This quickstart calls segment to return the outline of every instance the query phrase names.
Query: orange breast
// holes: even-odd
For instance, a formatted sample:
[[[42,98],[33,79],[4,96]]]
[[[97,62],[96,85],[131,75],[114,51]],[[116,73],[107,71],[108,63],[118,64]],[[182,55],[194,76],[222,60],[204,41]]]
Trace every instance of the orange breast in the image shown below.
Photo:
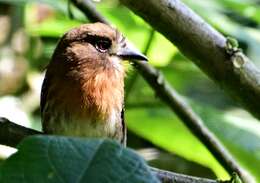
[[[95,71],[91,70],[85,70],[84,75],[76,76],[79,72],[72,71],[63,79],[57,78],[53,78],[54,85],[49,89],[48,96],[48,101],[52,101],[47,104],[48,109],[43,112],[53,117],[45,117],[43,122],[44,126],[48,126],[46,129],[47,133],[78,136],[103,137],[119,138],[120,135],[115,132],[119,131],[121,133],[122,124],[121,123],[121,113],[123,105],[124,89],[124,73],[112,68],[107,68],[104,70]]]

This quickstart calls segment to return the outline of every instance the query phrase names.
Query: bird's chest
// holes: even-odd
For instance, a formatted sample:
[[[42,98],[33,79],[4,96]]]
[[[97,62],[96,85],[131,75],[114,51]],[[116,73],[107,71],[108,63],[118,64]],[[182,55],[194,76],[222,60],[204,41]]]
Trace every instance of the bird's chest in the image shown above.
[[[43,115],[43,125],[45,132],[55,134],[74,136],[93,137],[107,137],[119,140],[119,141],[123,138],[121,113],[123,105],[123,80],[116,80],[110,77],[110,80],[102,75],[96,75],[96,77],[87,80],[87,78],[84,83],[77,84],[77,83],[70,84],[72,83],[60,84],[56,86],[67,86],[62,89],[51,89],[48,96],[52,100],[48,100],[44,108]]]
[[[58,110],[57,112],[54,116],[54,118],[50,122],[54,128],[56,132],[54,133],[71,136],[90,137],[107,137],[120,140],[119,138],[120,134],[117,132],[121,132],[122,124],[121,125],[120,112],[118,111],[112,111],[112,112],[106,119],[94,118],[91,116],[78,117],[73,114],[64,112],[63,114],[59,114]]]
[[[67,136],[90,137],[106,137],[114,139],[119,141],[123,138],[122,133],[123,126],[121,118],[121,111],[117,110],[112,110],[110,114],[106,118],[102,118],[94,116],[89,113],[89,115],[85,114],[84,116],[76,115],[73,112],[65,110],[61,110],[57,108],[53,108],[51,103],[47,103],[44,118],[45,128],[44,130],[46,133],[63,135]]]

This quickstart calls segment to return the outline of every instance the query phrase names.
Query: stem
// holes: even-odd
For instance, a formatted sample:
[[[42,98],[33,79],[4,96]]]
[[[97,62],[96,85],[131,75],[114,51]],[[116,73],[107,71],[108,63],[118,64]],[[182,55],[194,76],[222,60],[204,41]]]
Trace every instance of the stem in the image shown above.
[[[128,85],[125,89],[125,101],[127,102],[128,97],[131,92],[132,89],[134,85],[137,81],[138,77],[138,73],[134,70],[130,79],[128,83]],[[152,44],[152,42],[154,38],[155,31],[152,29],[151,28],[149,35],[146,45],[143,52],[146,56]]]

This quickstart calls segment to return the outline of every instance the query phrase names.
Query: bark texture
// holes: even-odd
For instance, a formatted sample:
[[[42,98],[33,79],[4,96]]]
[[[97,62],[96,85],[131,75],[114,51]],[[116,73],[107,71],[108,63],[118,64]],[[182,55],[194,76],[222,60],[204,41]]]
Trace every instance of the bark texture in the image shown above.
[[[132,0],[121,0],[124,4],[150,24],[154,28],[161,33],[175,45],[176,45],[183,54],[197,65],[201,69],[234,99],[256,117],[260,120],[260,70],[241,52],[230,52],[227,48],[227,39],[220,33],[214,29],[201,18],[179,0],[140,0],[136,1]]]

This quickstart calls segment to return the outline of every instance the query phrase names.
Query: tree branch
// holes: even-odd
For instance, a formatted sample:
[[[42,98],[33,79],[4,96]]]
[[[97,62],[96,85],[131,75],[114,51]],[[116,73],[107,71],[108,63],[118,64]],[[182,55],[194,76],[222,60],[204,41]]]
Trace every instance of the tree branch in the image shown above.
[[[251,183],[255,182],[253,177],[241,167],[239,165],[225,148],[218,140],[213,133],[211,133],[197,114],[193,112],[192,108],[186,104],[176,91],[172,88],[164,78],[156,69],[144,62],[135,62],[135,66],[143,77],[150,85],[161,99],[163,101],[172,109],[190,130],[209,150],[220,163],[229,173],[231,175],[234,171],[240,176],[243,181],[247,183]],[[94,14],[88,18],[93,22],[98,22],[108,23],[108,21],[100,14],[95,10],[94,6],[88,7],[90,3],[86,0],[85,1],[77,0],[71,0],[74,5],[81,10],[88,9],[88,13],[84,12],[86,16],[92,14]],[[217,51],[221,48],[217,47],[215,48],[218,50],[214,50],[214,45],[218,44],[220,41],[216,39],[217,43],[214,43],[215,40],[210,40],[207,44],[203,45],[200,49],[205,50],[209,49],[209,51],[205,51],[217,56],[227,57],[223,52]],[[142,10],[142,6],[144,9],[144,4],[150,2],[156,4],[157,0],[148,1],[144,0],[138,1],[131,1],[123,0],[127,5],[135,7],[135,4],[139,5],[137,9],[140,14],[143,15]],[[215,37],[220,34],[207,25],[206,23],[202,23],[213,32]],[[175,35],[177,40],[182,41],[178,37],[183,37],[180,30],[179,34]],[[153,17],[158,17],[158,15],[165,14],[160,12],[166,12],[166,10],[159,12]],[[193,50],[197,51],[199,47],[195,43]],[[214,69],[214,65],[210,70],[215,72],[219,70],[219,68]],[[191,29],[182,23],[178,26],[184,26],[184,28]],[[248,60],[242,67],[246,65],[252,65]],[[170,28],[172,24],[165,24],[166,27]],[[162,21],[157,19],[157,23],[161,25]],[[185,46],[189,47],[189,43],[186,41]],[[200,19],[197,15],[191,14],[198,19]],[[190,17],[186,17],[189,20],[194,18]],[[194,35],[193,32],[189,32],[188,34]],[[165,34],[172,34],[170,31]],[[170,4],[171,1],[166,1]],[[236,70],[236,73],[239,73],[238,70]],[[176,0],[171,2],[177,2]],[[153,11],[151,7],[151,13]],[[103,17],[100,19],[97,17]],[[185,36],[191,37],[190,35]],[[222,72],[218,74],[221,75]],[[189,13],[186,15],[190,15]],[[224,36],[223,39],[225,41]],[[187,7],[184,8],[188,9]]]
[[[152,172],[158,177],[161,182],[166,183],[221,183],[221,181],[219,181],[203,178],[191,176],[186,175],[172,172],[167,171],[158,169],[156,168],[151,168]],[[227,183],[232,181],[225,181]]]
[[[85,16],[88,19],[92,22],[101,22],[107,24],[109,24],[109,22],[98,12],[93,4],[88,0],[69,0],[67,1],[71,1],[78,9],[82,11],[82,12]]]
[[[122,2],[133,11],[140,16],[154,28],[162,34],[179,48],[182,53],[190,59],[233,98],[237,101],[256,117],[260,120],[260,71],[243,53],[228,53],[227,47],[227,39],[221,34],[214,29],[201,18],[179,0],[137,0],[119,0]]]
[[[16,147],[18,143],[22,141],[25,137],[32,135],[39,134],[43,133],[32,129],[27,128],[14,123],[5,118],[1,117],[0,118],[0,144],[6,145],[12,147]]]

